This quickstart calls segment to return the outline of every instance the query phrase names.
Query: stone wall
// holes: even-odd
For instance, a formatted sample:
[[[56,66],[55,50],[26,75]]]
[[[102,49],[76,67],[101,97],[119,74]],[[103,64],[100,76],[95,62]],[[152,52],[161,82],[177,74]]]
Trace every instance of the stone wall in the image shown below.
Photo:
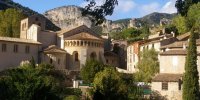
[[[8,42],[0,41],[0,70],[2,70],[10,68],[19,66],[22,61],[31,60],[32,57],[34,57],[35,62],[38,63],[38,57],[39,59],[38,54],[39,56],[38,52],[40,49],[39,45],[33,44],[24,43],[12,42]],[[6,51],[4,52],[2,52],[2,44],[6,44]],[[17,52],[14,52],[14,45],[18,45],[18,48]],[[26,53],[25,50],[26,46],[29,46],[29,53]]]
[[[151,86],[153,87],[151,87],[153,92],[157,92],[158,95],[164,97],[162,98],[166,98],[168,100],[182,100],[182,93],[180,89],[179,91],[179,87],[178,82],[168,82],[168,90],[162,90],[162,82],[152,82]]]

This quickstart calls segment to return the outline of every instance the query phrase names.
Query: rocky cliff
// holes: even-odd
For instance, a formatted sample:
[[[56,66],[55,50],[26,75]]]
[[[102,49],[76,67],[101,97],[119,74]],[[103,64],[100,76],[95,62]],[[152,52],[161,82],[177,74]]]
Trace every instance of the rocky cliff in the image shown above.
[[[92,22],[89,17],[90,16],[83,16],[82,13],[83,8],[82,8],[75,6],[65,6],[57,8],[56,8],[45,12],[44,15],[46,17],[50,20],[56,25],[62,29],[74,27],[81,25],[85,25],[89,27],[93,26],[92,25]]]
[[[131,18],[116,20],[117,21],[106,20],[105,22],[98,26],[94,26],[94,24],[90,19],[91,16],[83,16],[82,14],[83,8],[76,6],[65,6],[57,8],[45,12],[44,15],[46,17],[57,26],[61,28],[61,29],[70,28],[76,27],[80,25],[85,25],[96,30],[97,31],[101,33],[109,33],[112,31],[120,31],[126,28],[131,27],[141,27],[142,23],[144,23],[144,22],[150,25],[159,25],[161,20],[164,18],[165,19],[172,19],[175,15],[175,14],[157,13],[156,12],[145,16],[140,18],[135,18],[131,19]]]

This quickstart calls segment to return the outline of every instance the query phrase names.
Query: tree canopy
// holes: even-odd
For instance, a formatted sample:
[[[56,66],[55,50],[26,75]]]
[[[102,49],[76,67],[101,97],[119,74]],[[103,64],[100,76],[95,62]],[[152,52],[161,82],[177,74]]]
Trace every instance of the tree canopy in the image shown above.
[[[185,17],[184,17],[180,15],[176,16],[175,18],[173,18],[172,22],[172,26],[175,26],[176,27],[178,31],[178,35],[186,33],[188,30],[187,31],[186,21]]]
[[[101,63],[93,59],[91,60],[87,60],[85,65],[82,67],[81,72],[81,77],[84,81],[86,83],[92,83],[94,80],[95,74],[103,70],[105,66],[106,65],[104,65]]]
[[[95,92],[94,95],[94,100],[123,100],[127,99],[128,95],[126,94],[128,93],[126,84],[124,82],[121,78],[120,74],[116,71],[117,70],[111,67],[108,68],[105,68],[104,70],[100,72],[95,75],[94,84],[94,88]]]
[[[69,89],[65,87],[62,85],[65,78],[63,73],[59,72],[56,71],[52,65],[45,64],[41,64],[37,66],[34,67],[30,64],[26,64],[21,66],[20,66],[17,68],[7,70],[0,72],[1,73],[0,78],[0,98],[3,100],[61,100],[68,95],[75,95],[80,96],[81,94],[81,92],[79,90]],[[77,91],[77,93],[73,92],[76,91]]]
[[[158,53],[153,49],[149,50],[145,49],[145,50],[141,52],[141,60],[139,60],[137,67],[139,71],[134,75],[136,76],[134,76],[136,81],[143,82],[150,82],[152,78],[155,74],[159,72],[159,66],[158,57]]]
[[[21,20],[25,17],[21,12],[15,9],[9,8],[11,9],[8,9],[4,11],[0,11],[0,36],[9,37],[20,37],[20,24]]]
[[[125,40],[131,41],[135,41],[143,39],[146,39],[149,35],[150,33],[148,25],[146,25],[144,24],[142,28],[138,28],[138,29],[132,27],[130,28],[125,29],[120,32],[112,32],[110,33],[112,38],[116,40],[122,39]]]
[[[187,20],[186,23],[188,30],[191,30],[193,28],[200,30],[199,26],[200,28],[200,3],[198,3],[193,5],[192,5],[189,9],[186,19]]]
[[[105,21],[105,16],[110,15],[112,15],[115,7],[118,3],[118,0],[104,0],[104,3],[103,4],[99,6],[98,4],[97,6],[96,0],[84,0],[89,2],[89,3],[85,8],[84,12],[83,13],[83,14],[87,14],[92,15],[94,19],[92,20],[96,22],[96,24],[100,24],[103,23],[104,19]]]
[[[198,4],[196,3],[200,2],[200,0],[177,0],[175,6],[177,9],[178,13],[182,15],[183,16],[187,16],[187,13],[191,5],[192,6],[194,4]]]

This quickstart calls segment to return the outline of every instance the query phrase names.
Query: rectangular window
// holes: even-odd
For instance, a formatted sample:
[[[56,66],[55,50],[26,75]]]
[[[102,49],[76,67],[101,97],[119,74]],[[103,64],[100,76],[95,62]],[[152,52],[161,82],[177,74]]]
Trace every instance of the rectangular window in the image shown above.
[[[154,49],[154,44],[152,44],[152,49]]]
[[[162,90],[168,90],[168,83],[166,82],[162,82]]]
[[[25,46],[25,53],[29,53],[30,51],[30,46],[26,45],[28,46]]]
[[[179,79],[178,85],[178,89],[181,90],[182,81]]]
[[[60,63],[60,59],[58,59],[58,66]]]
[[[6,52],[7,47],[6,44],[2,44],[2,52]]]
[[[16,53],[18,52],[18,45],[15,44],[14,47],[13,51]]]

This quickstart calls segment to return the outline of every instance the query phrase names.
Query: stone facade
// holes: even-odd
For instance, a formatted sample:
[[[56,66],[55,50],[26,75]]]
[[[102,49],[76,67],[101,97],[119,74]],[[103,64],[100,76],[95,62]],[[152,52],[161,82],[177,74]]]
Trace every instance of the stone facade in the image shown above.
[[[32,56],[36,61],[38,63],[45,62],[53,65],[57,68],[55,69],[74,71],[79,71],[88,59],[95,59],[104,63],[106,63],[106,61],[104,55],[104,40],[100,35],[84,25],[79,26],[75,28],[70,29],[66,29],[56,32],[45,30],[45,19],[36,15],[34,15],[21,21],[21,29],[20,38],[12,38],[0,37],[0,48],[2,49],[0,52],[0,60],[1,58],[0,66],[0,70],[6,69],[11,67],[18,66],[22,61],[31,60]],[[113,63],[113,66],[116,66],[116,63]],[[13,60],[11,59],[14,58]]]
[[[159,55],[160,55],[160,73],[155,76],[152,81],[152,87],[151,87],[153,91],[156,91],[162,96],[169,100],[182,100],[182,76],[185,70],[184,68],[185,64],[185,61],[187,53],[188,41],[189,36],[188,33],[178,36],[175,42],[160,47],[161,51]],[[200,61],[200,53],[199,55],[200,47],[200,39],[197,39],[196,42],[198,55],[197,58],[197,68],[199,72],[200,70],[200,65],[199,67]],[[169,88],[163,90],[162,86]],[[167,84],[167,86],[163,84],[163,83]]]
[[[20,65],[21,61],[24,61],[31,60],[32,56],[35,60],[37,64],[39,60],[40,59],[38,53],[41,49],[41,44],[38,42],[33,41],[29,40],[20,39],[16,38],[0,37],[0,60],[1,58],[0,65],[0,70],[9,69],[7,68],[18,67],[16,66]]]
[[[131,43],[128,44],[127,51],[127,70],[133,73],[137,72],[138,70],[136,66],[138,62],[140,59],[140,51],[141,53],[144,49],[151,50],[149,49],[154,49],[155,51],[160,52],[160,48],[161,46],[169,44],[174,41],[174,37],[175,38],[173,34],[166,34],[162,35],[156,34],[157,35],[149,36],[149,39],[145,40],[138,41]],[[158,59],[160,59],[160,57],[158,54]]]

